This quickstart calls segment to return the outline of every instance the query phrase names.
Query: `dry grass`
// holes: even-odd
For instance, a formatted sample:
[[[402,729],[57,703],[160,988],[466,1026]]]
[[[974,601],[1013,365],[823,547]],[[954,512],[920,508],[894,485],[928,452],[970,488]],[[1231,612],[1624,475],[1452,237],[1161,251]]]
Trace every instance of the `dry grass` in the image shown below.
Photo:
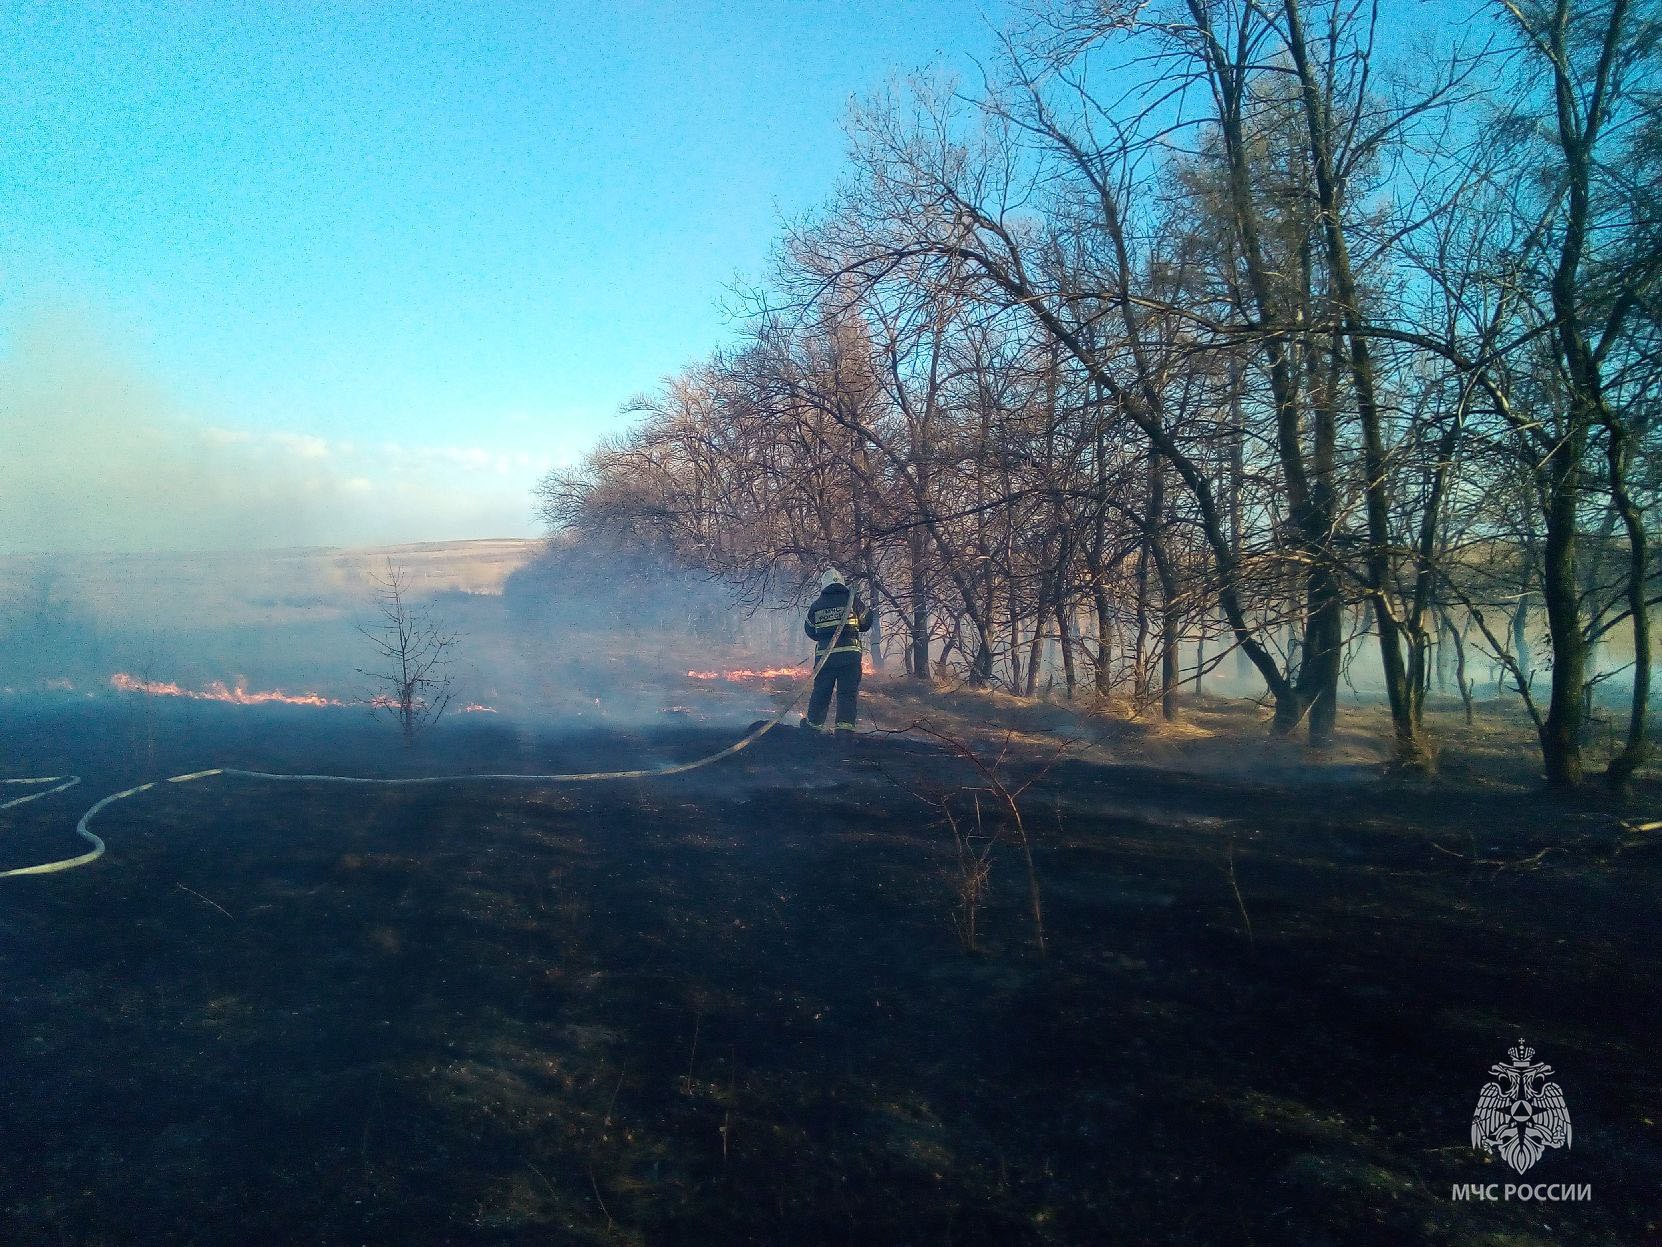
[[[1155,707],[1138,714],[1127,701],[1024,699],[1000,691],[923,689],[896,677],[869,677],[862,699],[862,718],[882,726],[897,726],[924,717],[946,731],[972,738],[999,738],[1043,748],[1068,739],[1072,755],[1099,761],[1128,763],[1246,778],[1293,774],[1338,778],[1388,766],[1391,755],[1388,709],[1381,702],[1343,702],[1338,709],[1335,743],[1327,749],[1311,750],[1303,729],[1284,737],[1272,734],[1270,708],[1251,699],[1210,696],[1184,698],[1177,720],[1163,721]],[[1433,699],[1424,717],[1443,771],[1462,780],[1532,784],[1540,778],[1538,744],[1532,725],[1520,707],[1508,699],[1478,702],[1474,724],[1467,725],[1457,699]],[[1596,719],[1584,752],[1589,776],[1598,774],[1620,742],[1602,719]],[[1652,781],[1662,775],[1662,764],[1646,770]]]

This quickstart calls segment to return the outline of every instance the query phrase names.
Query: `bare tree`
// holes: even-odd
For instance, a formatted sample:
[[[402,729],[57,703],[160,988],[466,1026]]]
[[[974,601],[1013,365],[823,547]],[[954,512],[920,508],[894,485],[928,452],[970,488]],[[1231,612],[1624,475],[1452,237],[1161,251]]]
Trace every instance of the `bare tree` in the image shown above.
[[[1653,347],[1651,295],[1657,280],[1653,194],[1657,132],[1655,95],[1641,86],[1655,66],[1658,26],[1654,14],[1628,0],[1553,3],[1505,3],[1533,71],[1522,110],[1540,140],[1546,213],[1552,225],[1540,232],[1549,304],[1555,392],[1553,442],[1540,475],[1544,522],[1543,595],[1553,649],[1552,700],[1541,734],[1548,778],[1558,786],[1575,786],[1582,777],[1581,739],[1586,717],[1584,695],[1589,655],[1577,569],[1582,496],[1588,489],[1593,445],[1603,434],[1610,498],[1628,539],[1627,610],[1633,624],[1636,661],[1628,738],[1608,777],[1622,788],[1645,757],[1649,677],[1648,533],[1629,478],[1651,413],[1623,383],[1624,366]],[[1630,370],[1635,381],[1647,370]]]
[[[852,173],[827,209],[788,230],[742,346],[686,371],[637,405],[640,424],[543,489],[550,521],[657,543],[751,596],[797,591],[827,562],[853,571],[896,622],[909,675],[946,674],[1028,695],[1076,685],[1082,658],[1097,692],[1177,714],[1180,693],[1231,651],[1264,681],[1281,733],[1306,724],[1314,746],[1334,740],[1338,685],[1364,633],[1375,634],[1397,762],[1429,770],[1435,755],[1421,719],[1435,655],[1486,653],[1535,719],[1549,782],[1579,783],[1590,687],[1605,678],[1595,647],[1634,635],[1629,733],[1608,777],[1620,787],[1648,757],[1650,611],[1659,596],[1655,516],[1662,491],[1656,190],[1658,18],[1642,0],[1497,0],[1485,19],[1409,65],[1391,64],[1374,41],[1380,6],[1325,0],[1155,0],[1144,6],[1041,0],[978,100],[929,80],[883,92],[850,115]]]
[[[406,747],[413,745],[417,733],[439,721],[451,701],[453,680],[451,668],[458,639],[425,609],[409,602],[406,570],[388,559],[384,577],[371,573],[378,620],[357,629],[373,646],[377,656],[376,667],[357,669],[376,689],[369,701],[374,710],[386,713],[398,723]]]

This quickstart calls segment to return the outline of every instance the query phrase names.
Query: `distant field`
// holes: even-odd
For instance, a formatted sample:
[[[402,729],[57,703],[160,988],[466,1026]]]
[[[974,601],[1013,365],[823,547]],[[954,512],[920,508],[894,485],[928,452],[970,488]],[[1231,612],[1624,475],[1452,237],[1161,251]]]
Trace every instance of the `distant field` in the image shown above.
[[[389,559],[404,570],[409,586],[418,596],[447,591],[499,595],[508,576],[532,557],[542,543],[534,539],[494,539],[363,548],[318,548],[241,552],[0,556],[0,611],[11,613],[71,606],[106,623],[120,621],[160,627],[183,622],[197,628],[326,621],[360,610],[371,595],[370,573],[384,571]]]

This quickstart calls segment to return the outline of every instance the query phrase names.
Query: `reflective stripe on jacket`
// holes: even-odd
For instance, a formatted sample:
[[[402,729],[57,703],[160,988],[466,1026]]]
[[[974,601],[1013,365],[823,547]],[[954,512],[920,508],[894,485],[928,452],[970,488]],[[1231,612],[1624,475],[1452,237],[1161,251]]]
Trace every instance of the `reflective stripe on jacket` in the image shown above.
[[[874,614],[855,594],[850,607],[850,592],[846,586],[835,584],[825,588],[808,610],[804,625],[805,634],[816,642],[816,658],[824,656],[833,637],[837,638],[837,643],[830,653],[864,653],[862,634],[871,628]],[[837,630],[847,616],[847,623],[838,638]]]

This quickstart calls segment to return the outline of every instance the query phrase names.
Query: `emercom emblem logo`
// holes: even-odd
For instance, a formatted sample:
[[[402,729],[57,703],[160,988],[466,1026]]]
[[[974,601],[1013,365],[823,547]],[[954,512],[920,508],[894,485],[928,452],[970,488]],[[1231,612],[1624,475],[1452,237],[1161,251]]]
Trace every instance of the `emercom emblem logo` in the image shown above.
[[[1491,1065],[1489,1072],[1498,1078],[1482,1087],[1471,1124],[1472,1147],[1487,1154],[1496,1154],[1520,1175],[1526,1173],[1549,1149],[1568,1148],[1571,1143],[1571,1123],[1562,1088],[1555,1082],[1542,1081],[1554,1072],[1551,1066],[1534,1060],[1535,1051],[1520,1038],[1516,1047],[1509,1050],[1510,1062]]]

